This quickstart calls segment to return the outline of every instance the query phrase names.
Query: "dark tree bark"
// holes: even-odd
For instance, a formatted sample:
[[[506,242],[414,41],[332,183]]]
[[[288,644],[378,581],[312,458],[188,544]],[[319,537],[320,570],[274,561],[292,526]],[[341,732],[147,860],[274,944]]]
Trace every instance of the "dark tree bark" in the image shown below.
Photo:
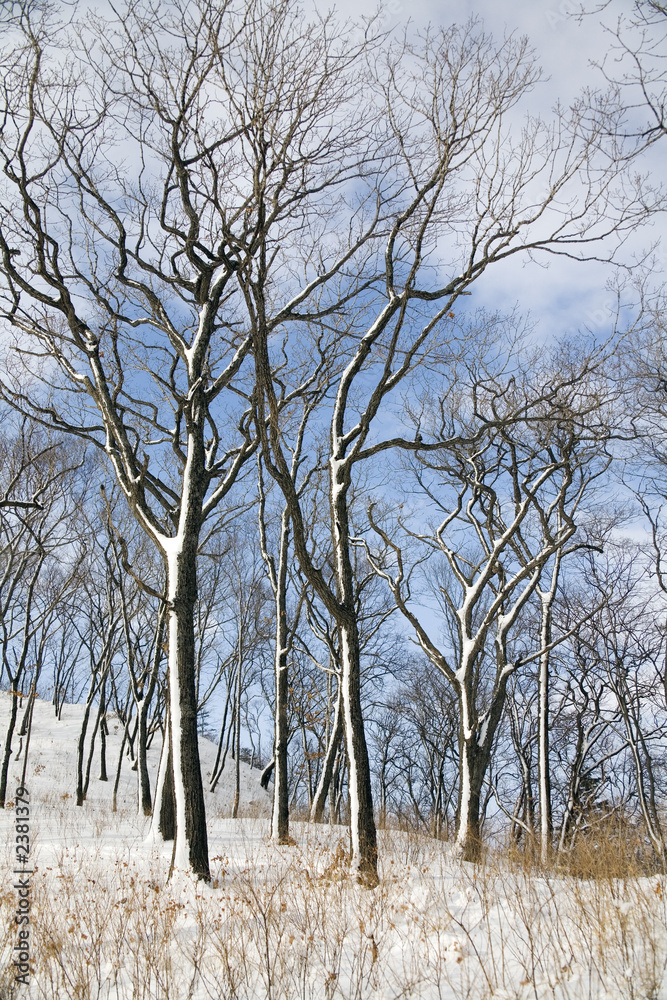
[[[175,836],[175,807],[174,788],[173,765],[173,757],[170,743],[168,752],[163,791],[160,802],[159,823],[158,827],[163,839],[167,841],[173,840]]]
[[[344,735],[343,722],[342,689],[339,681],[333,723],[326,750],[319,782],[313,800],[310,817],[312,823],[324,823],[324,814],[326,803],[330,790],[337,758]],[[333,803],[330,803],[330,811],[333,811]]]

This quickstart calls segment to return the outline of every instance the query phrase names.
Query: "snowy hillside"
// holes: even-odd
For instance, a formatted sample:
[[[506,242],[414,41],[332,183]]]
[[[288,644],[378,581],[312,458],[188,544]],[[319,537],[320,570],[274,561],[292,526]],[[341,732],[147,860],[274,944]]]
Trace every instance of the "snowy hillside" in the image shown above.
[[[64,704],[60,721],[56,719],[53,706],[45,701],[36,701],[33,715],[33,724],[29,750],[29,764],[26,780],[31,793],[38,797],[59,795],[75,797],[77,744],[84,712],[84,705]],[[98,781],[100,751],[98,734],[93,760],[86,806],[111,807],[112,790],[122,735],[122,726],[114,716],[110,716],[107,743],[107,758],[108,782]],[[259,784],[260,771],[241,762],[241,812],[245,815],[269,816],[271,808],[271,796]],[[226,767],[213,795],[207,794],[207,805],[223,815],[230,812],[234,793],[234,762],[228,757]],[[137,774],[131,770],[131,762],[127,756],[123,760],[118,796],[118,807],[130,810],[137,805]],[[22,716],[19,712],[13,743],[14,754],[10,765],[8,790],[20,779],[23,767],[21,741],[17,734]],[[206,738],[200,738],[200,752],[205,790],[215,761],[216,745]],[[161,737],[157,734],[148,753],[152,791],[155,783],[161,747]],[[0,732],[3,744],[12,699],[3,691],[0,695]],[[87,746],[90,739],[91,722],[87,736]]]
[[[181,875],[167,883],[171,847],[146,840],[149,822],[136,814],[136,776],[125,766],[118,812],[110,812],[110,783],[97,782],[95,769],[87,802],[78,809],[73,796],[76,742],[82,709],[68,705],[58,723],[49,704],[37,704],[24,793],[0,817],[5,873],[0,901],[2,916],[0,996],[76,1000],[324,1000],[423,998],[427,1000],[530,1000],[597,998],[643,1000],[667,999],[667,923],[665,878],[579,880],[536,876],[503,863],[476,868],[453,859],[447,846],[426,838],[389,831],[380,832],[381,886],[373,892],[357,887],[347,870],[348,833],[341,827],[292,825],[296,846],[278,848],[269,843],[268,797],[258,785],[259,772],[243,767],[243,819],[229,820],[231,772],[207,801],[212,881],[210,887]],[[17,836],[30,836],[30,865],[17,866]],[[22,955],[29,958],[30,974],[19,988],[14,982]],[[210,770],[215,747],[202,740],[203,770]],[[109,777],[120,741],[112,729],[109,745]],[[22,760],[12,762],[9,788],[14,791]],[[0,725],[5,723],[9,699],[2,695]],[[14,923],[23,910],[30,923]],[[158,747],[151,760],[153,781]]]

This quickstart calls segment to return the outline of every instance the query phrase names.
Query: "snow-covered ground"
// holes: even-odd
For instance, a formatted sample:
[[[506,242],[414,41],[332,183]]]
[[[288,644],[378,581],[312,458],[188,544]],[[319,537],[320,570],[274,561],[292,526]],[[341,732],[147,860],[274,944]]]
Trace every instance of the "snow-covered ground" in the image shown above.
[[[627,998],[631,1000],[667,1000],[667,886],[663,877],[589,881],[532,875],[499,862],[477,868],[454,860],[446,844],[389,830],[380,832],[382,885],[372,892],[358,887],[347,871],[348,833],[343,827],[292,825],[297,846],[278,848],[269,842],[269,798],[259,786],[259,772],[242,767],[242,819],[229,820],[233,784],[230,766],[214,796],[207,795],[209,842],[213,880],[209,887],[181,875],[166,883],[172,847],[147,840],[149,821],[137,815],[136,776],[125,764],[117,813],[111,813],[111,782],[99,783],[95,763],[87,802],[77,809],[74,796],[76,749],[82,707],[67,705],[58,723],[49,704],[36,705],[26,782],[29,795],[30,876],[14,873],[18,815],[13,806],[0,815],[4,877],[0,893],[2,916],[0,997],[147,1000],[318,1000],[414,997],[435,1000]],[[25,880],[29,881],[29,938],[21,941],[15,921]],[[16,986],[15,945],[27,943],[30,957],[29,985]],[[216,747],[202,739],[203,772],[211,770]],[[113,731],[109,743],[110,780],[120,739]],[[11,761],[11,800],[23,761]],[[9,698],[0,695],[0,726],[4,732]],[[156,746],[151,761],[153,781],[159,750]]]

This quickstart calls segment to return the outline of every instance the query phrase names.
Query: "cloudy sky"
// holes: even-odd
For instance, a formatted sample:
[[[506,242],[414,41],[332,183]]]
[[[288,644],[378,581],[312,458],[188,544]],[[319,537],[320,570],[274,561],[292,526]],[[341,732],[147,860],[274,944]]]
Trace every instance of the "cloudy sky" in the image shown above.
[[[632,0],[613,0],[600,12],[581,18],[573,16],[582,6],[574,0],[412,0],[386,0],[379,8],[385,25],[399,29],[411,22],[416,28],[428,25],[444,26],[476,16],[482,20],[486,28],[499,38],[508,31],[527,36],[543,69],[545,78],[530,97],[529,109],[548,118],[556,101],[567,104],[574,100],[584,87],[599,87],[603,85],[602,75],[595,63],[614,58],[612,30],[623,17],[628,33],[627,17],[632,14]],[[609,326],[609,315],[615,299],[604,286],[613,273],[607,265],[575,264],[551,259],[548,268],[516,260],[489,270],[475,293],[478,305],[505,310],[517,305],[532,315],[538,339],[545,340],[587,327],[601,337]],[[664,234],[662,253],[667,261],[667,221],[657,218],[650,229],[635,238],[625,253],[628,261]],[[373,0],[334,0],[339,13],[352,17],[373,13],[379,6]],[[657,182],[665,146],[659,143],[641,165],[641,169]],[[591,11],[597,5],[594,0],[588,0],[586,7]]]

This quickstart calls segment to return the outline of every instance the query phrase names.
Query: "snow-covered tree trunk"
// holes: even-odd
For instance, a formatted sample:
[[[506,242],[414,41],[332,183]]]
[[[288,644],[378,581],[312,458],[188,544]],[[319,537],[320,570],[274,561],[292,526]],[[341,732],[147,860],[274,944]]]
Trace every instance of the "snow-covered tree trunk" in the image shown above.
[[[235,768],[234,778],[235,782],[234,793],[231,815],[234,819],[238,818],[240,799],[240,763],[241,741],[241,701],[243,689],[243,636],[239,628],[238,643],[238,652],[235,691],[234,725],[232,746]],[[239,608],[239,620],[241,620],[241,612]]]
[[[377,871],[377,841],[373,807],[370,766],[361,701],[360,645],[357,618],[355,583],[351,554],[348,501],[348,492],[351,481],[351,464],[332,457],[330,461],[330,489],[334,566],[339,602],[344,613],[339,620],[343,725],[348,762],[348,779],[352,858],[352,867],[357,872],[360,882],[368,887],[375,887],[379,881]],[[343,452],[342,442],[336,441],[335,420],[332,431],[333,440],[332,455]]]
[[[7,728],[1,772],[0,773],[0,808],[5,808],[7,792],[8,777],[9,765],[12,753],[12,739],[16,722],[18,709],[19,693],[13,685],[11,692],[11,706],[9,723]]]
[[[358,873],[361,882],[369,887],[378,884],[376,831],[373,810],[370,768],[361,703],[359,645],[356,617],[341,627],[341,649],[343,720],[348,758],[348,774],[351,838],[352,844],[352,866]]]
[[[511,671],[506,662],[501,642],[496,647],[497,661],[496,681],[486,711],[479,717],[475,705],[475,675],[474,652],[468,662],[464,661],[458,673],[463,680],[457,687],[460,717],[459,754],[459,793],[457,813],[456,849],[464,861],[479,861],[482,843],[480,805],[483,785],[490,764],[495,737],[504,710],[507,684]]]
[[[540,592],[542,618],[540,643],[541,647],[538,681],[538,765],[540,832],[540,858],[542,865],[547,865],[552,850],[553,830],[550,769],[549,732],[550,723],[549,714],[549,648],[551,643],[552,607],[555,592],[555,588],[548,592]]]
[[[147,719],[149,704],[149,698],[145,695],[137,705],[139,722],[138,731],[138,746],[137,750],[138,760],[139,792],[138,796],[140,812],[149,817],[152,813],[152,803],[147,758]]]
[[[149,838],[155,841],[162,837],[162,833],[160,829],[160,818],[163,800],[166,791],[167,773],[167,768],[170,764],[169,755],[170,742],[169,727],[169,712],[166,708],[164,723],[164,734],[155,786],[155,794]]]
[[[343,721],[342,688],[339,680],[334,718],[326,749],[320,778],[313,799],[310,816],[310,822],[315,823],[322,823],[324,819],[324,811],[334,772],[337,757],[343,735]],[[330,813],[334,807],[330,802]]]
[[[189,437],[188,458],[183,479],[183,490],[178,534],[174,538],[165,540],[167,575],[167,600],[168,660],[171,740],[175,809],[175,843],[173,867],[178,870],[192,870],[199,878],[210,879],[205,809],[198,740],[197,722],[196,671],[194,615],[197,595],[197,552],[201,525],[202,485],[204,462],[202,435],[190,432]]]
[[[101,697],[103,702],[101,722],[100,725],[100,762],[99,781],[108,782],[107,761],[107,738],[109,733],[106,712],[106,692],[104,688],[101,693]]]
[[[289,514],[285,508],[282,513],[279,555],[276,576],[275,598],[276,618],[275,659],[275,737],[274,758],[275,762],[273,811],[272,820],[272,837],[277,843],[284,844],[289,842],[288,758],[288,694],[289,688],[288,675],[287,577],[289,542]]]
[[[472,665],[465,662],[459,670],[464,682],[458,686],[459,716],[459,788],[458,792],[456,846],[457,853],[465,860],[474,861],[478,860],[481,846],[480,825],[480,802],[481,786],[489,757],[485,739],[486,731],[480,735],[475,714],[472,690]]]
[[[166,751],[163,783],[160,789],[159,810],[155,809],[158,815],[157,824],[158,831],[164,841],[169,841],[175,838],[175,802],[173,768],[173,756],[171,742],[171,727],[169,722],[166,735],[168,742]]]

